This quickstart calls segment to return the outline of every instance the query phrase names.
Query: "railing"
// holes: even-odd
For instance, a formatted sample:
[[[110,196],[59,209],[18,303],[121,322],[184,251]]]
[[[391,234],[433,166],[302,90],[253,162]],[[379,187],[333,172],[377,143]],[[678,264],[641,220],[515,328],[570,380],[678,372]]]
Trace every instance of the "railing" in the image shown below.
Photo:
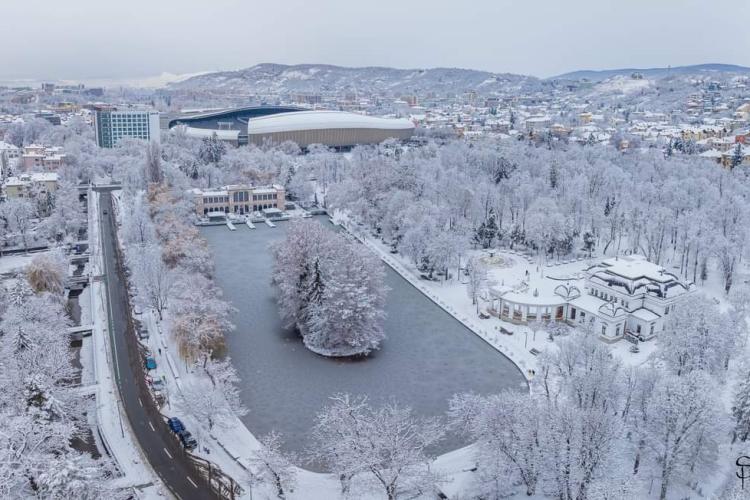
[[[187,453],[186,455],[198,471],[207,481],[212,490],[219,498],[233,500],[238,496],[242,494],[243,490],[237,482],[230,476],[226,474],[219,468],[211,462],[200,457]]]

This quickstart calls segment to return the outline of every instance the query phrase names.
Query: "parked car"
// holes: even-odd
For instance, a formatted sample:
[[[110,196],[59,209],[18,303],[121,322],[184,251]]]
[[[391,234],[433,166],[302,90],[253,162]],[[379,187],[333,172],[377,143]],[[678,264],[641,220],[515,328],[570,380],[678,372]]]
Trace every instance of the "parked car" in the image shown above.
[[[137,334],[139,339],[143,341],[148,340],[149,338],[149,333],[147,329],[143,327],[138,327],[137,330]]]
[[[197,446],[197,442],[190,432],[186,430],[179,431],[177,434],[184,448],[188,450],[194,450]]]
[[[151,383],[151,386],[152,390],[156,393],[160,393],[165,389],[165,385],[162,379],[156,378],[158,379],[154,379]]]
[[[177,433],[178,433],[185,430],[185,428],[180,419],[176,417],[172,417],[167,420],[167,422],[169,427],[172,432]]]
[[[147,370],[153,370],[157,368],[157,364],[154,358],[150,356],[147,356],[144,361],[144,365]]]

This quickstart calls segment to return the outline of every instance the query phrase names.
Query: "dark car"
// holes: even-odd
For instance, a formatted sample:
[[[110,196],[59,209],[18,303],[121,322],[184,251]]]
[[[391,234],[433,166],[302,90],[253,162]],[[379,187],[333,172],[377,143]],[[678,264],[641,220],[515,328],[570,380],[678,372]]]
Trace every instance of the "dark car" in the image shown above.
[[[136,330],[139,339],[144,341],[149,339],[149,333],[147,329],[143,327],[138,327]]]
[[[177,433],[181,432],[185,430],[185,428],[183,424],[179,418],[175,417],[170,417],[167,421],[169,427],[172,432]]]
[[[177,434],[184,448],[188,450],[194,450],[197,446],[197,442],[190,432],[186,430],[179,431]]]

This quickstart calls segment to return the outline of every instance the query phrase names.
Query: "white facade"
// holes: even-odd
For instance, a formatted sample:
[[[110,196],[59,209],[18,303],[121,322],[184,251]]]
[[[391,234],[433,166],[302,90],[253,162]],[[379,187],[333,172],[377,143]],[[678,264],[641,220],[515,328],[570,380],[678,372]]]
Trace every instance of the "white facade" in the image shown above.
[[[692,283],[683,281],[663,268],[648,261],[641,254],[607,259],[586,269],[584,279],[568,280],[555,287],[553,294],[532,296],[527,293],[516,292],[508,287],[491,289],[492,305],[488,312],[504,320],[516,323],[525,323],[535,320],[548,321],[553,320],[564,321],[599,335],[601,339],[610,342],[622,339],[627,332],[637,337],[648,339],[663,331],[676,304],[687,294],[694,290]]]
[[[627,331],[639,337],[649,338],[663,331],[669,315],[683,296],[693,290],[692,284],[681,280],[661,267],[648,261],[641,254],[607,259],[586,270],[586,282],[583,294],[578,298],[570,301],[567,320],[578,323],[593,322],[594,331],[608,339],[617,340]]]

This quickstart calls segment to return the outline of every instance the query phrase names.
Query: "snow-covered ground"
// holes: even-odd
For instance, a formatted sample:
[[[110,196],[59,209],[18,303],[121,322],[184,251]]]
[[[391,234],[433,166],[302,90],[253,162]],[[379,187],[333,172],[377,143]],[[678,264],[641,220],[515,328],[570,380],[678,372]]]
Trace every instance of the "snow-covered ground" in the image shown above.
[[[0,275],[9,274],[13,274],[24,269],[38,253],[33,254],[21,255],[8,255],[0,257]]]

